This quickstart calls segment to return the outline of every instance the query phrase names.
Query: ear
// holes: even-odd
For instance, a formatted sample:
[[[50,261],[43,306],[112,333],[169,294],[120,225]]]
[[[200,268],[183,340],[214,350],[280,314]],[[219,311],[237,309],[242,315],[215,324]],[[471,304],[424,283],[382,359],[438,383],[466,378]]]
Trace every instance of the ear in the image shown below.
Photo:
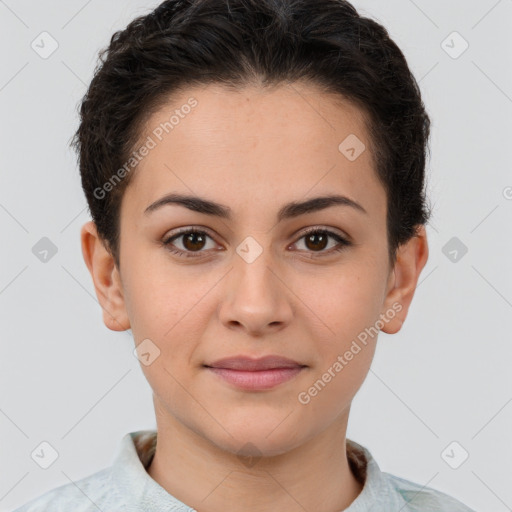
[[[113,258],[98,235],[94,221],[90,221],[82,226],[81,233],[81,244],[83,257],[93,280],[97,297],[103,311],[103,321],[108,328],[114,331],[123,331],[130,328],[130,324],[125,305],[123,288],[118,268],[116,266]]]
[[[388,281],[383,313],[392,310],[395,312],[395,316],[386,322],[381,330],[389,334],[395,334],[400,330],[405,320],[416,289],[418,278],[428,259],[428,247],[425,226],[421,225],[417,230],[417,234],[406,243],[399,247],[396,262],[390,275]]]

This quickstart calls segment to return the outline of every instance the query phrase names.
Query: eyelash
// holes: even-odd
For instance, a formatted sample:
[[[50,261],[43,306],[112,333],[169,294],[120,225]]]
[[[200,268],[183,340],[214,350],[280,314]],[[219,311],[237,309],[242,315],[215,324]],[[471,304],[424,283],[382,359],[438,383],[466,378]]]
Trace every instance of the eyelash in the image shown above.
[[[171,244],[175,240],[186,234],[196,234],[205,235],[213,239],[206,231],[188,227],[189,228],[184,228],[163,241],[163,245],[171,252],[179,256],[180,257],[191,258],[201,257],[201,253],[206,251],[185,251],[176,248]],[[327,251],[318,251],[320,252],[311,251],[314,257],[321,257],[325,254],[329,255],[330,254],[342,251],[353,244],[338,234],[326,229],[312,228],[302,233],[302,234],[297,241],[298,241],[307,236],[313,234],[324,234],[334,239],[338,244],[338,246]]]

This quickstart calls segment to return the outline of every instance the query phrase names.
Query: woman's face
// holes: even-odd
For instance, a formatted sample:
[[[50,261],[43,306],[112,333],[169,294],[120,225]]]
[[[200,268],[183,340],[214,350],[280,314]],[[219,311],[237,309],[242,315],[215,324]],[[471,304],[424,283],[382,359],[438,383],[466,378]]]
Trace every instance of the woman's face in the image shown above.
[[[141,141],[148,146],[121,201],[119,301],[110,307],[118,322],[106,325],[114,329],[131,327],[136,345],[141,344],[141,366],[153,390],[156,409],[162,420],[176,421],[225,450],[270,455],[287,452],[329,428],[346,424],[350,403],[369,370],[376,343],[375,328],[396,333],[403,321],[408,304],[399,304],[391,292],[396,275],[389,266],[386,224],[386,193],[377,178],[361,113],[349,103],[343,104],[309,86],[296,84],[269,90],[248,87],[236,93],[216,85],[190,89],[176,97],[149,119]],[[241,356],[257,358],[269,355],[288,357],[303,366],[292,377],[273,386],[239,387],[205,366],[223,358]],[[216,207],[191,202],[184,204],[158,202],[170,194],[189,196],[221,205]],[[291,206],[334,195],[346,197],[355,204],[320,201],[309,209]],[[313,228],[320,230],[315,236],[304,232]],[[336,235],[350,244],[339,243]]]

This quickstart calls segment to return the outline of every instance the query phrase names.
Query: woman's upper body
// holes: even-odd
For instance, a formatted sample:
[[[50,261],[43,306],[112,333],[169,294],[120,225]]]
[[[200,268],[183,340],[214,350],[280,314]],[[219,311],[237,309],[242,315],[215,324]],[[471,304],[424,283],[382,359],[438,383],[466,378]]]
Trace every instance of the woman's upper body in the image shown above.
[[[51,490],[19,508],[14,512],[67,512],[71,510],[75,512],[85,512],[101,510],[102,512],[121,511],[132,512],[136,511],[153,512],[167,511],[178,512],[195,512],[193,508],[185,504],[170,494],[148,475],[146,469],[151,462],[156,443],[156,432],[151,430],[128,433],[123,437],[116,457],[112,465],[80,480]],[[353,474],[363,483],[363,490],[344,512],[474,512],[473,510],[451,497],[437,490],[414,483],[382,471],[368,449],[347,438],[347,454]]]
[[[345,438],[350,405],[368,374],[380,331],[395,335],[402,327],[428,255],[425,225],[428,218],[424,195],[425,153],[430,123],[417,85],[403,54],[380,24],[359,14],[349,2],[338,0],[167,0],[114,35],[80,107],[81,121],[75,140],[80,157],[80,173],[93,220],[82,226],[82,249],[108,329],[131,332],[143,373],[152,389],[159,435],[153,458],[151,434],[128,434],[112,467],[48,493],[17,512],[72,510],[199,510],[205,512],[281,510],[402,512],[472,512],[453,498],[380,471],[368,450]],[[236,455],[262,454],[257,466],[249,471],[231,471]]]

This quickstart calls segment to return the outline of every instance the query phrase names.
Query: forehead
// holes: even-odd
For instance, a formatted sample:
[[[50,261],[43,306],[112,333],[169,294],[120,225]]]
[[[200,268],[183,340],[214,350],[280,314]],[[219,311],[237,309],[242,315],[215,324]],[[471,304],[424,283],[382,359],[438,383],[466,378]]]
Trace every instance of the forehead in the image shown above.
[[[342,193],[353,198],[378,215],[385,213],[385,193],[376,176],[363,114],[356,106],[338,96],[329,95],[310,85],[294,83],[266,89],[253,85],[234,91],[217,84],[190,88],[175,95],[147,120],[141,133],[140,142],[152,147],[138,164],[126,193],[131,203],[141,211],[151,202],[170,191],[177,191],[209,197],[231,205],[233,210],[243,209],[248,199],[265,201],[270,208],[275,201],[276,209],[284,202],[332,192]]]

